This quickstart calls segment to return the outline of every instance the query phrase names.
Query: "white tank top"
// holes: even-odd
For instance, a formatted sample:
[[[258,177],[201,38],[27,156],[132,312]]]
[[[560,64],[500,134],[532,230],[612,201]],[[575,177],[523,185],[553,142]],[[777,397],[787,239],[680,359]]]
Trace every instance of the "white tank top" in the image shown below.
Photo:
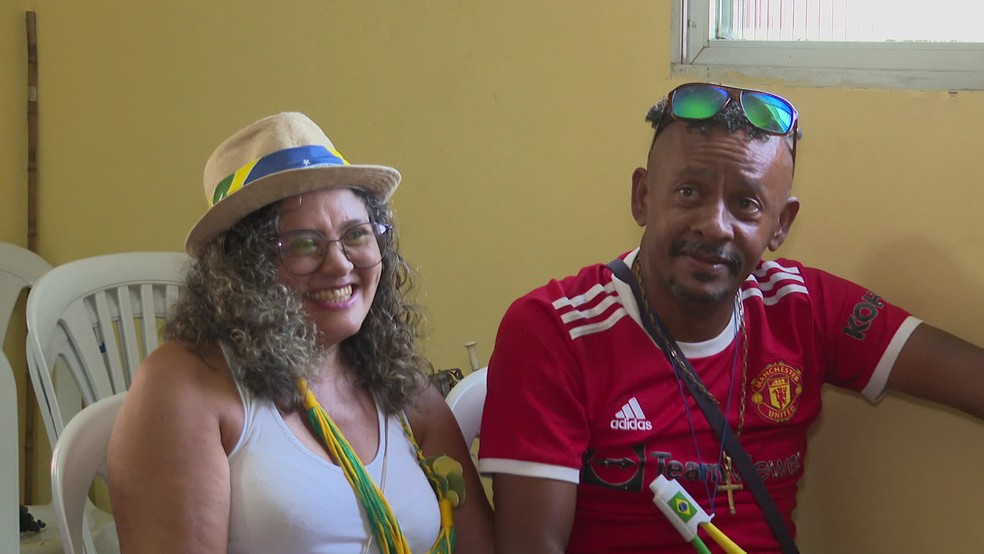
[[[360,503],[340,468],[309,451],[292,433],[271,401],[251,398],[242,388],[240,392],[245,408],[245,420],[242,435],[229,456],[231,493],[228,552],[232,554],[312,553],[335,554],[358,554],[363,552],[370,531]],[[384,493],[407,539],[412,553],[426,553],[436,540],[440,525],[440,514],[435,494],[418,464],[415,451],[396,416],[387,417],[377,408],[381,438],[375,458],[366,467],[377,486],[381,480],[384,451],[388,457]],[[379,552],[375,543],[369,552]]]

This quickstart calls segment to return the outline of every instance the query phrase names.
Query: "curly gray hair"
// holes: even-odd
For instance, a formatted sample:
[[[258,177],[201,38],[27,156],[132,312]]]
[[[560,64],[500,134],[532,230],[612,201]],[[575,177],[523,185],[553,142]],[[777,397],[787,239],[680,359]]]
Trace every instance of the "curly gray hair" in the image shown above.
[[[318,330],[306,313],[299,295],[278,281],[272,245],[278,234],[278,207],[275,203],[252,213],[207,245],[200,257],[194,259],[185,279],[185,287],[164,328],[164,338],[183,342],[200,352],[207,343],[225,344],[235,379],[255,396],[270,399],[281,409],[291,412],[301,404],[297,384],[299,378],[307,376],[324,353],[318,345]],[[412,282],[409,266],[398,252],[395,227],[379,239],[383,255],[381,275],[373,303],[359,331],[341,343],[340,350],[344,363],[353,369],[356,382],[373,392],[385,412],[392,413],[408,407],[428,382],[425,372],[431,370],[431,364],[415,350],[422,315],[410,297]],[[371,221],[392,225],[392,213],[386,203],[359,189],[352,188],[366,205]]]

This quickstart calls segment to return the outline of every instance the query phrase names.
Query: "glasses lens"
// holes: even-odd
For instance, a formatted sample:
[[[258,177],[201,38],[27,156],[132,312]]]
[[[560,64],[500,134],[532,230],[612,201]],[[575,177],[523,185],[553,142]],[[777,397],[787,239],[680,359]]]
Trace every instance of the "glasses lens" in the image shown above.
[[[382,256],[381,249],[376,235],[386,232],[387,226],[369,223],[353,227],[346,231],[340,240],[346,255],[355,267],[360,268],[372,267],[380,263]]]
[[[322,263],[328,244],[325,238],[319,234],[311,231],[300,230],[289,233],[283,236],[278,243],[281,260],[288,271],[296,275],[306,275],[315,272]]]
[[[682,86],[674,91],[671,100],[672,114],[676,117],[683,119],[701,120],[710,118],[719,112],[728,103],[729,93],[725,90],[714,86],[702,84]]]
[[[786,100],[771,94],[765,93],[744,91],[741,96],[742,106],[748,120],[757,127],[765,131],[778,134],[785,134],[790,132],[794,123],[794,109]]]

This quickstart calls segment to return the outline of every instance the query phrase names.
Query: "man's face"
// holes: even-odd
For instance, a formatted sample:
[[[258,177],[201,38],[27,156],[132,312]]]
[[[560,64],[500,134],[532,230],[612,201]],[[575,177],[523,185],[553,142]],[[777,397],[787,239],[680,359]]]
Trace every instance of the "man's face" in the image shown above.
[[[729,307],[736,290],[754,268],[766,249],[774,250],[781,245],[798,210],[798,200],[789,196],[792,178],[792,159],[784,137],[771,137],[766,141],[751,139],[742,131],[731,133],[719,128],[705,136],[684,122],[672,122],[658,137],[651,152],[646,169],[639,168],[633,173],[632,212],[638,224],[645,227],[640,254],[651,300],[695,302],[711,306],[726,303]]]

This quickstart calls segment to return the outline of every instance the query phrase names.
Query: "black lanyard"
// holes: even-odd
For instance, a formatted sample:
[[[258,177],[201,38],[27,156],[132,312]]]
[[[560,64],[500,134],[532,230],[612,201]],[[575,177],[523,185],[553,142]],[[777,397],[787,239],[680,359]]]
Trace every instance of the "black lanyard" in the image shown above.
[[[631,287],[640,311],[640,319],[645,329],[663,352],[679,378],[685,383],[689,391],[745,481],[764,515],[784,554],[798,554],[798,549],[775,503],[752,464],[751,459],[745,451],[724,417],[717,403],[697,388],[700,378],[667,330],[656,312],[644,301],[637,281],[631,270],[620,257],[607,264],[616,277]],[[643,311],[648,309],[653,317],[648,319]],[[693,379],[687,378],[685,372],[689,372]],[[679,367],[675,359],[685,366]]]

